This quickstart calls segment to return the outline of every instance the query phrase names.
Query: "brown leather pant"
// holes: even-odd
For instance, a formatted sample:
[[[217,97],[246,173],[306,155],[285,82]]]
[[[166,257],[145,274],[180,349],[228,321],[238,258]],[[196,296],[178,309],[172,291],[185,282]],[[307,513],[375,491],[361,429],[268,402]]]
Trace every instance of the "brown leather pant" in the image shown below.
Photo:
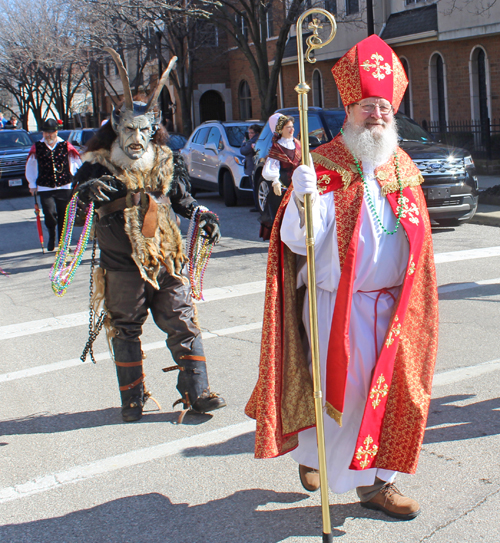
[[[132,396],[143,396],[143,378],[141,341],[142,327],[147,318],[149,309],[157,326],[167,334],[166,343],[176,363],[181,366],[189,366],[186,371],[180,371],[177,387],[183,398],[187,392],[190,400],[193,404],[203,391],[209,388],[200,329],[195,322],[195,309],[193,304],[189,282],[185,282],[168,274],[163,268],[158,278],[159,291],[141,278],[139,271],[106,271],[105,279],[106,283],[105,294],[106,306],[116,333],[112,341],[118,378],[123,404]]]

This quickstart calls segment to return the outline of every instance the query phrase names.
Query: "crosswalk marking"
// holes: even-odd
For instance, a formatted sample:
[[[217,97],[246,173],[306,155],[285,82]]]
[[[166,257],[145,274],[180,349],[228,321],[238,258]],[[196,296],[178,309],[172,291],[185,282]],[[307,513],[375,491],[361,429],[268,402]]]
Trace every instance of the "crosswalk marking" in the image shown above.
[[[0,374],[0,383],[26,378],[54,371],[65,369],[90,363],[89,356],[85,364],[78,358],[53,363],[8,373],[4,374]],[[206,331],[201,333],[204,340],[218,337],[231,335],[253,330],[261,329],[263,322],[256,322],[218,330],[210,332]],[[165,348],[165,341],[160,341],[142,345],[142,351],[150,351],[158,349]],[[96,361],[106,360],[110,358],[109,352],[97,353],[94,357]]]
[[[51,318],[4,326],[0,327],[0,340],[12,339],[18,337],[39,333],[46,333],[51,331],[74,327],[75,326],[88,325],[89,319],[88,311],[84,312],[74,313]],[[198,304],[248,295],[261,293],[265,291],[265,280],[224,287],[208,289],[204,292],[204,300],[195,303]]]
[[[255,430],[255,423],[252,419],[244,422],[169,442],[128,452],[78,466],[59,472],[39,477],[28,482],[0,489],[0,503],[12,501],[55,489],[67,484],[76,483],[94,478],[107,473],[178,454],[192,447],[203,447],[220,444],[230,439],[237,437]]]

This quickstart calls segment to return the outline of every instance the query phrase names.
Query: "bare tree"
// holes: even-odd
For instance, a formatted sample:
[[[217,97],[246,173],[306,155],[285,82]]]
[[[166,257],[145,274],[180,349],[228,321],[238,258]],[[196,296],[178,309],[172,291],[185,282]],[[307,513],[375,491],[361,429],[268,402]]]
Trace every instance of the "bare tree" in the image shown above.
[[[51,112],[66,122],[71,102],[84,77],[85,71],[85,63],[82,59],[82,46],[72,33],[73,28],[77,24],[71,12],[62,8],[60,4],[46,0],[27,0],[21,4],[12,0],[0,0],[3,16],[0,22],[0,87],[10,92],[17,103],[22,117],[27,121],[28,111],[32,112],[39,128],[43,121]]]

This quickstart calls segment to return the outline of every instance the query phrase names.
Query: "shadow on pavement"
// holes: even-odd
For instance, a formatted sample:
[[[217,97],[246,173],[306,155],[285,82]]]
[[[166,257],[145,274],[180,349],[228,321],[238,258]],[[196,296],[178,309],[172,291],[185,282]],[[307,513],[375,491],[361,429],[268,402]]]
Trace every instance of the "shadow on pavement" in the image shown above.
[[[451,405],[455,402],[462,401],[475,397],[474,395],[458,395],[436,398],[431,401],[429,415],[424,440],[424,444],[470,439],[500,434],[500,398],[491,399],[465,405]],[[451,426],[437,428],[432,427],[446,424]]]
[[[79,429],[118,425],[126,425],[132,423],[124,423],[121,418],[120,407],[91,411],[87,411],[75,413],[63,413],[57,414],[37,413],[22,418],[0,421],[0,436],[39,434],[48,434],[71,431]],[[162,423],[176,424],[179,417],[180,411],[168,412],[153,411],[154,405],[147,403],[142,421],[133,424]],[[202,424],[212,419],[213,415],[207,414],[192,414],[188,413],[184,419],[183,425],[197,425]]]
[[[497,284],[490,284],[474,286],[446,293],[439,293],[439,299],[452,300],[462,300],[484,298],[500,295],[500,284],[496,283]],[[494,303],[498,303],[498,300],[483,300],[485,301]],[[450,283],[449,285],[459,285],[463,283]],[[474,293],[470,293],[472,289]],[[443,287],[448,285],[441,285]]]
[[[111,501],[98,506],[59,517],[18,524],[0,526],[0,540],[21,543],[52,543],[57,540],[66,543],[122,543],[126,542],[171,543],[277,543],[291,537],[314,537],[319,541],[322,535],[321,512],[320,505],[261,510],[260,507],[271,503],[292,504],[308,498],[304,493],[288,493],[259,489],[250,489],[236,492],[229,496],[203,504],[190,506],[186,503],[175,504],[165,495],[154,493],[127,497]],[[342,526],[347,517],[379,518],[360,508],[358,504],[331,505],[332,526]],[[332,528],[333,537],[345,536],[345,531]]]
[[[253,454],[255,446],[255,432],[248,432],[248,433],[232,438],[222,443],[207,446],[186,448],[181,452],[182,456],[187,457],[194,457],[223,456],[249,453]]]

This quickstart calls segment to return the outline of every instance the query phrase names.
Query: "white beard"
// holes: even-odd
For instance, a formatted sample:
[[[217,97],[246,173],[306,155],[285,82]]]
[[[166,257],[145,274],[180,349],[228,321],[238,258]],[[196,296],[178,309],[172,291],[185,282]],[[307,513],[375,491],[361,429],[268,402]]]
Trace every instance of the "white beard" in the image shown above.
[[[344,133],[343,138],[345,144],[352,154],[360,161],[364,163],[369,163],[375,167],[387,162],[397,149],[398,143],[398,139],[396,119],[394,118],[388,123],[384,123],[385,129],[378,128],[372,129],[354,124],[348,120],[345,125],[343,131]]]
[[[153,169],[155,154],[152,144],[149,144],[148,147],[141,157],[137,159],[130,158],[121,148],[116,140],[115,140],[111,146],[110,159],[113,164],[120,167],[125,170],[140,171],[147,171]]]

